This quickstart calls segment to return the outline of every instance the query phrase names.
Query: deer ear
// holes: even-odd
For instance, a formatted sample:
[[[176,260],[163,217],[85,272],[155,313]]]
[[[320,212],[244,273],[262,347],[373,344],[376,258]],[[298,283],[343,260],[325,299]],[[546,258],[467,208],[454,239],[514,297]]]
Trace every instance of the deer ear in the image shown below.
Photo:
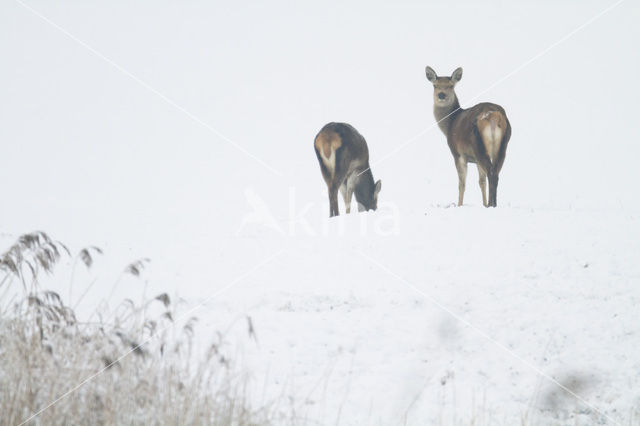
[[[435,71],[429,66],[426,66],[425,72],[428,80],[433,83],[437,79],[437,75]]]
[[[463,72],[463,68],[459,67],[452,73],[451,79],[456,83],[461,80]]]
[[[377,196],[381,189],[381,180],[378,180],[375,185],[374,194]]]

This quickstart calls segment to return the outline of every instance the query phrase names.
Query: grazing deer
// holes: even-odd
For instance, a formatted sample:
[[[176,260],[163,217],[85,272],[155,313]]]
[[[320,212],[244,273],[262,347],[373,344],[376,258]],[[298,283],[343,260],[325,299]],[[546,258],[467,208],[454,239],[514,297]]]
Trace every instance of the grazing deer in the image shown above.
[[[490,103],[480,103],[468,109],[461,108],[454,90],[456,83],[460,81],[462,76],[462,68],[457,68],[450,77],[439,77],[431,67],[426,66],[426,77],[434,85],[434,114],[438,125],[445,135],[454,159],[459,179],[459,191],[458,206],[463,205],[463,200],[467,170],[467,162],[476,163],[478,168],[479,180],[484,206],[496,207],[497,203],[497,190],[499,174],[505,159],[506,150],[511,134],[511,127],[504,110],[501,106]],[[489,198],[487,204],[486,189],[487,175],[489,180]]]
[[[354,191],[359,211],[370,210],[376,210],[378,194],[381,188],[381,181],[374,182],[373,176],[369,166],[369,157],[367,144],[363,136],[351,125],[344,123],[328,123],[320,131],[315,138],[314,147],[320,166],[322,174],[328,188],[330,207],[330,217],[339,215],[337,193],[340,188],[346,207],[346,212],[350,214],[350,205]]]

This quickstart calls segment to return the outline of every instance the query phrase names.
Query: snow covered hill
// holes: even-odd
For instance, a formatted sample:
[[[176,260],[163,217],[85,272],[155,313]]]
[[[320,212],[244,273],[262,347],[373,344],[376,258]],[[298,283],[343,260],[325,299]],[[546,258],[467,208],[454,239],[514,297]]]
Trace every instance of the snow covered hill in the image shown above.
[[[635,355],[640,338],[638,334],[638,216],[612,211],[522,209],[504,207],[490,212],[481,207],[431,208],[420,215],[401,215],[398,235],[359,234],[362,217],[345,217],[343,228],[358,231],[348,236],[283,239],[284,252],[246,279],[205,305],[213,319],[210,326],[237,318],[240,313],[251,315],[259,341],[245,349],[254,377],[267,378],[269,389],[287,388],[286,395],[307,405],[302,412],[323,424],[355,424],[470,424],[519,424],[524,417],[528,424],[616,424],[636,413],[640,388],[639,361]],[[339,233],[339,224],[332,223],[329,231]],[[367,222],[376,215],[367,214]]]

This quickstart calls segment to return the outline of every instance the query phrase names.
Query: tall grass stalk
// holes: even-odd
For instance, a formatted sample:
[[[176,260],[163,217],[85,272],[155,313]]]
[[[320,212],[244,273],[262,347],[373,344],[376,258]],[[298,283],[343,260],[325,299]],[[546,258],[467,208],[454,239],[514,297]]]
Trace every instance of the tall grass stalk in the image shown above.
[[[272,415],[267,408],[255,409],[250,406],[245,378],[233,372],[233,363],[221,350],[223,341],[217,340],[209,345],[204,356],[193,356],[195,317],[174,325],[177,308],[166,292],[137,305],[131,301],[123,303],[111,321],[79,322],[74,311],[58,293],[41,288],[38,279],[41,273],[53,274],[55,266],[63,256],[71,256],[67,247],[40,231],[21,236],[0,258],[0,413],[0,424],[71,425],[77,424],[106,425],[255,425],[271,423]],[[91,267],[93,255],[102,251],[97,248],[81,250],[79,257],[86,267]],[[150,318],[146,314],[151,306],[159,313]],[[140,265],[136,263],[130,273],[139,272]]]

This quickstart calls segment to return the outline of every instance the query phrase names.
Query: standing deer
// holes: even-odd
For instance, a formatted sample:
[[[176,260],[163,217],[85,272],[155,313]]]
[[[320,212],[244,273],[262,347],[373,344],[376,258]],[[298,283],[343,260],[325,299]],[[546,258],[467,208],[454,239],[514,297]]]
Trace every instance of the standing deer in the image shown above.
[[[437,123],[447,139],[448,144],[453,156],[459,179],[459,191],[458,206],[463,205],[463,200],[467,170],[467,162],[476,163],[478,168],[479,180],[484,206],[497,207],[497,190],[499,174],[505,159],[506,150],[511,134],[511,127],[504,110],[500,105],[489,103],[480,103],[468,109],[462,109],[454,90],[456,83],[460,81],[462,76],[463,68],[457,68],[450,77],[439,77],[431,67],[426,66],[426,77],[434,85],[434,113]],[[486,189],[487,175],[489,180],[489,199],[487,204]]]
[[[363,136],[351,125],[344,123],[328,123],[320,131],[315,138],[314,147],[320,166],[322,174],[328,188],[330,207],[330,217],[339,215],[337,193],[340,188],[346,207],[346,212],[350,214],[350,205],[354,191],[359,211],[370,210],[376,210],[378,194],[381,188],[381,181],[374,182],[373,176],[369,166],[369,157],[367,144]]]

